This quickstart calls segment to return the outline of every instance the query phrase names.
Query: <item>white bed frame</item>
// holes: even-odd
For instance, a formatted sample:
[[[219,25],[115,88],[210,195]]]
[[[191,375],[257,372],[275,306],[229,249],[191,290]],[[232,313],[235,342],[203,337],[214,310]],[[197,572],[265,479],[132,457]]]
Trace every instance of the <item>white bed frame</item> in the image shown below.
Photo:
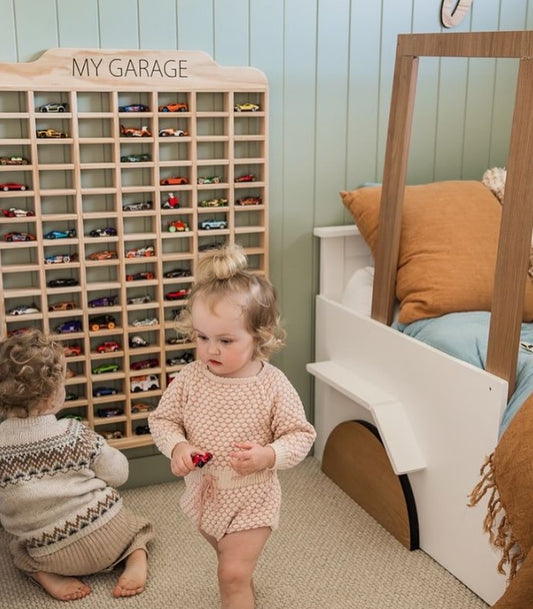
[[[468,495],[478,481],[480,467],[496,445],[501,414],[507,400],[508,383],[499,377],[460,361],[368,317],[350,310],[340,302],[347,282],[354,271],[372,264],[368,248],[354,226],[315,228],[315,235],[320,238],[320,292],[316,299],[316,363],[308,364],[307,369],[315,378],[315,424],[317,431],[315,454],[321,460],[328,436],[340,422],[361,419],[371,422],[377,427],[395,473],[408,475],[414,496],[418,515],[420,547],[488,603],[492,604],[504,593],[506,578],[496,571],[500,555],[489,544],[488,536],[481,528],[487,505],[483,501],[475,507],[467,507]]]

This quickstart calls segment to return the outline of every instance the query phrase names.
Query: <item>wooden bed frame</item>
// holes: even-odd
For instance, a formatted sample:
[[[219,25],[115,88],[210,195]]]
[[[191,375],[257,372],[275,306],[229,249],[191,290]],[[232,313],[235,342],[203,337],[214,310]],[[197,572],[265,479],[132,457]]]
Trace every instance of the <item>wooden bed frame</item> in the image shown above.
[[[482,529],[486,503],[467,508],[468,495],[479,479],[479,470],[485,458],[496,446],[501,415],[515,382],[523,301],[533,224],[533,106],[533,32],[454,33],[399,35],[385,160],[372,301],[371,318],[357,313],[340,304],[343,291],[354,270],[373,264],[367,246],[354,226],[319,228],[314,231],[320,239],[320,290],[316,304],[316,362],[308,365],[308,371],[316,377],[315,422],[318,433],[315,451],[326,472],[408,548],[420,547],[487,602],[493,604],[504,592],[506,577],[497,573],[498,556]],[[418,62],[420,56],[456,57],[517,58],[520,64],[507,168],[507,179],[501,224],[486,372],[390,329],[395,303],[396,271],[399,253],[402,210]],[[368,444],[353,420],[374,425],[383,444]],[[402,483],[401,488],[391,489],[388,467]],[[385,465],[381,459],[381,451],[389,457]],[[365,463],[365,475],[356,464]]]

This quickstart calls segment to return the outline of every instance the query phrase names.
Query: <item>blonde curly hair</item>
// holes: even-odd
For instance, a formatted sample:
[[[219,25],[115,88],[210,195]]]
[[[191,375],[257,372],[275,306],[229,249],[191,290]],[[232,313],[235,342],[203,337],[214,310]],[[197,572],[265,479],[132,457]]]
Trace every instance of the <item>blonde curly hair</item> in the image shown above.
[[[0,415],[10,415],[25,418],[33,411],[47,408],[50,399],[54,397],[64,383],[65,375],[65,363],[63,347],[48,336],[36,330],[8,338],[0,343]]]
[[[247,331],[253,336],[255,344],[254,357],[267,360],[277,351],[283,347],[286,334],[281,326],[275,290],[267,278],[249,271],[246,255],[239,245],[231,245],[211,250],[200,260],[196,272],[196,280],[189,295],[187,305],[182,311],[177,321],[177,331],[193,340],[194,336],[191,314],[193,305],[198,298],[204,299],[213,310],[219,300],[231,296],[238,295],[243,309],[243,315]]]

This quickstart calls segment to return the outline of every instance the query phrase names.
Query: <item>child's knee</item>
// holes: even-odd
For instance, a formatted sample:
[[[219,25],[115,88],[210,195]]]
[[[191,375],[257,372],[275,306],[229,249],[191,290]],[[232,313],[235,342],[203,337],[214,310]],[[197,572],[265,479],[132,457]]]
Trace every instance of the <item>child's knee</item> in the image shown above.
[[[218,567],[218,579],[220,584],[226,586],[240,586],[248,584],[252,580],[253,570],[251,566],[241,561],[226,561],[220,563]]]

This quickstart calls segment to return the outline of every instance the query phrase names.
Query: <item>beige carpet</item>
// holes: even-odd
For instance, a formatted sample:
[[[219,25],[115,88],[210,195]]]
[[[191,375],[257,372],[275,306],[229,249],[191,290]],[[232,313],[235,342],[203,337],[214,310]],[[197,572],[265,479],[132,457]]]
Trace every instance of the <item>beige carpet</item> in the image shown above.
[[[384,530],[321,472],[315,459],[309,458],[292,470],[281,473],[284,498],[280,528],[271,536],[256,572],[257,609],[482,609],[488,606],[422,551],[409,552]],[[88,597],[68,604],[53,600],[14,569],[9,560],[5,533],[0,531],[0,608],[5,609],[44,609],[68,606],[98,609],[117,607],[131,609],[215,609],[219,606],[215,573],[216,565],[213,551],[181,514],[177,504],[184,483],[179,481],[124,491],[125,502],[133,509],[150,516],[156,528],[156,537],[150,557],[150,573],[147,590],[137,597],[114,600],[110,594],[118,573],[97,575],[86,578],[93,591]]]

